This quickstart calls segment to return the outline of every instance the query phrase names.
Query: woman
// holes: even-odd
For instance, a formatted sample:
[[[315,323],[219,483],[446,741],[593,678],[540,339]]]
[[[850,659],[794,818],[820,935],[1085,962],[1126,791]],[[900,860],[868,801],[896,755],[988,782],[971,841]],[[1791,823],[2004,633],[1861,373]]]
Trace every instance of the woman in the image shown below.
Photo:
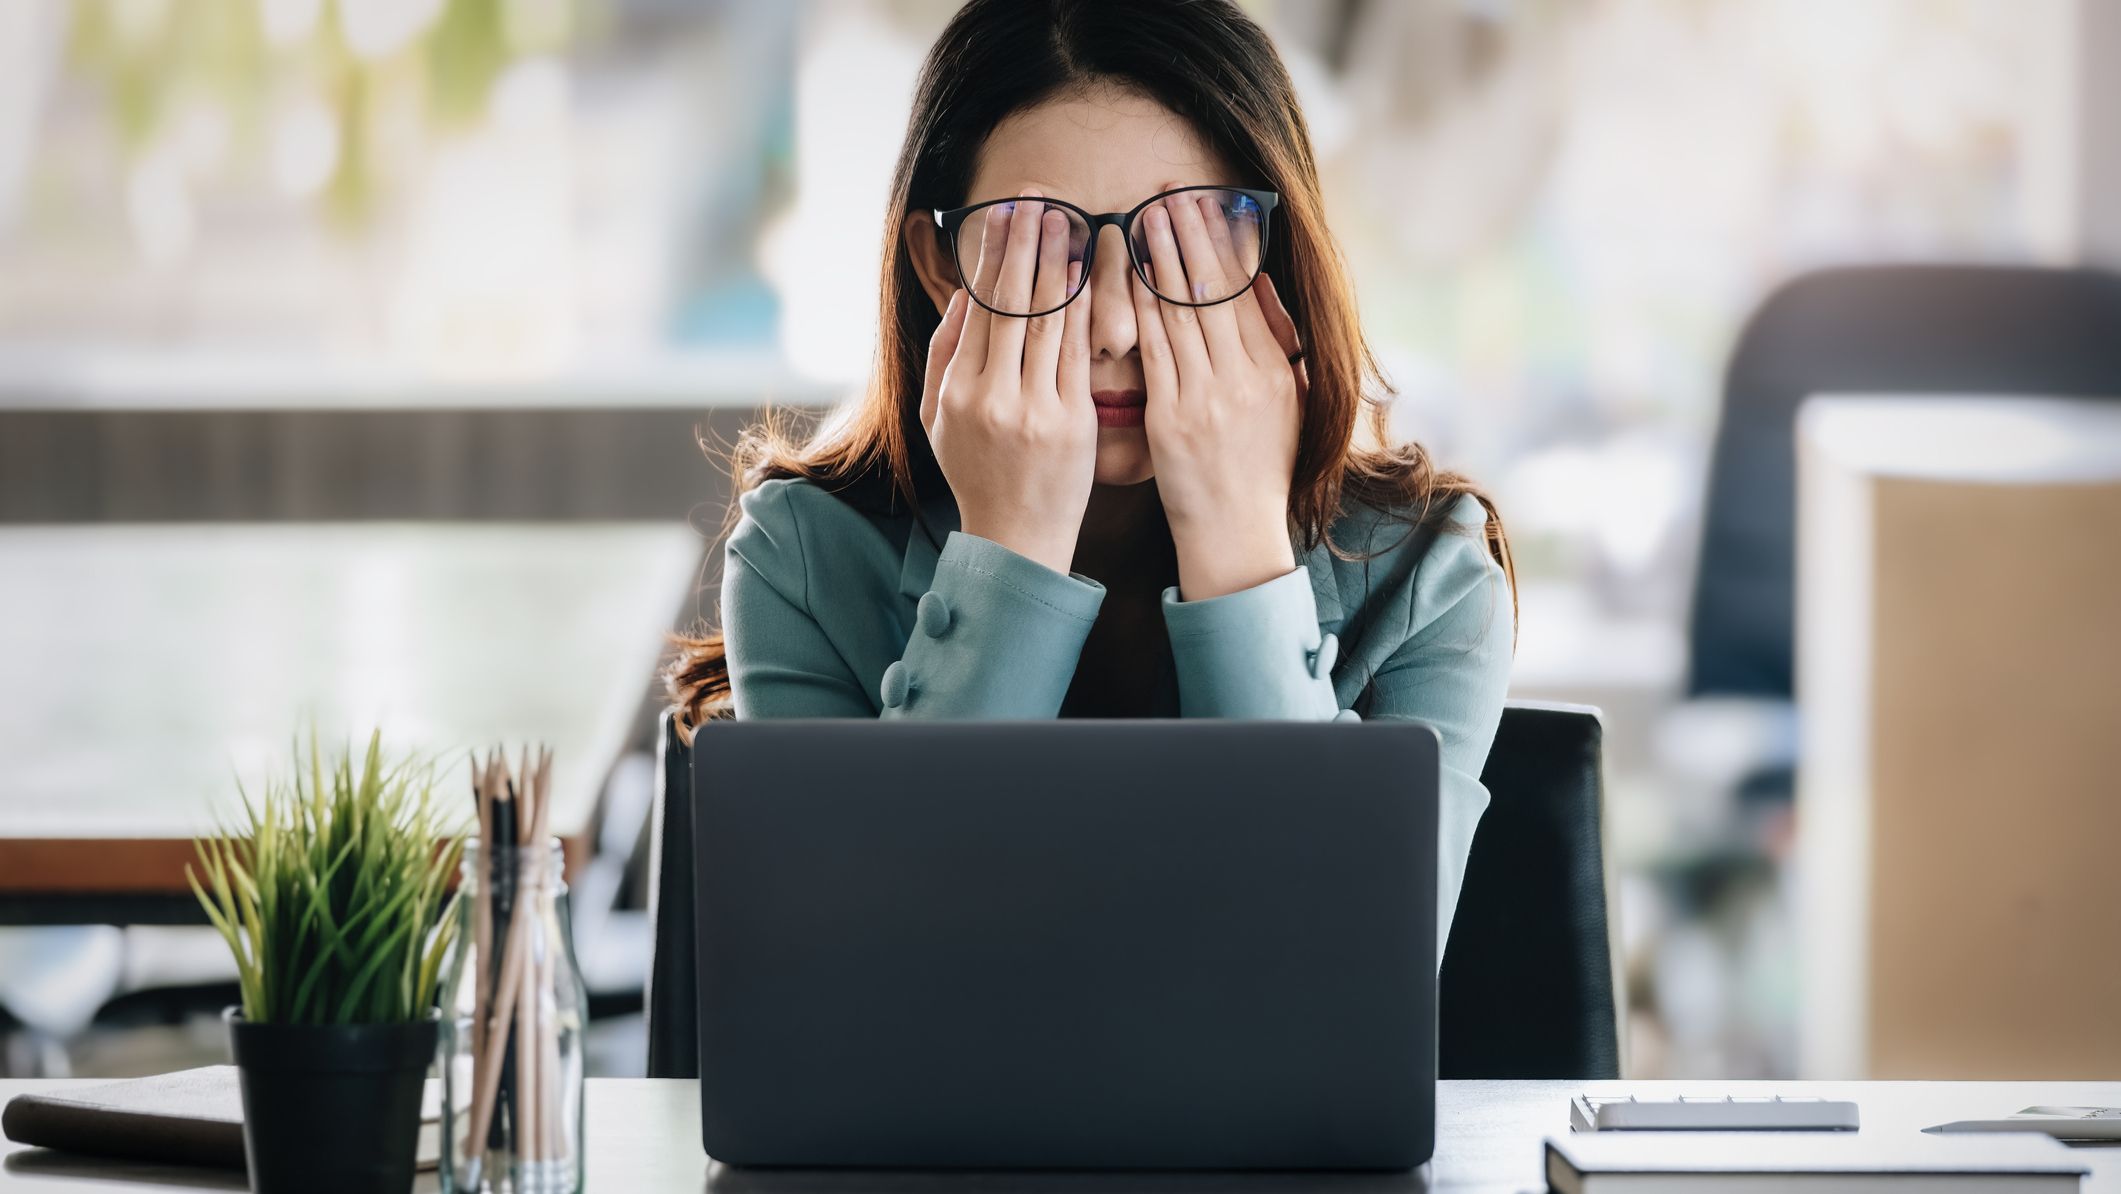
[[[1382,386],[1324,217],[1309,139],[1284,67],[1263,32],[1227,0],[971,0],[928,54],[893,183],[883,276],[879,369],[868,397],[803,444],[758,428],[736,450],[741,513],[726,546],[721,633],[687,640],[669,678],[689,726],[704,717],[1020,718],[1126,716],[1422,720],[1440,732],[1443,760],[1441,934],[1446,935],[1473,829],[1488,800],[1478,778],[1500,716],[1515,628],[1507,541],[1492,507],[1465,479],[1435,470],[1419,446],[1384,449],[1385,412],[1363,389]]]

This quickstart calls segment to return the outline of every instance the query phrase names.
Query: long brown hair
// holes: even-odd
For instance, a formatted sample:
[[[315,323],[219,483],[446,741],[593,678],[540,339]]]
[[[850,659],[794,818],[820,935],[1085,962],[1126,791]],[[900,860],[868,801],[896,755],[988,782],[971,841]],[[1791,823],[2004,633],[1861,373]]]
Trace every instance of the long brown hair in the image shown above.
[[[1393,394],[1362,334],[1344,264],[1327,229],[1310,138],[1286,69],[1265,33],[1229,0],[970,0],[953,17],[925,59],[891,188],[885,228],[878,351],[866,397],[803,437],[771,421],[747,430],[729,455],[738,493],[771,478],[802,477],[859,504],[917,509],[920,495],[946,487],[918,417],[927,345],[941,315],[919,282],[900,221],[964,204],[983,141],[1003,119],[1044,102],[1096,86],[1117,86],[1146,96],[1186,119],[1246,184],[1278,190],[1283,228],[1271,241],[1265,264],[1305,346],[1309,381],[1288,511],[1309,549],[1323,542],[1338,556],[1355,559],[1330,540],[1329,526],[1347,498],[1363,502],[1418,528],[1440,523],[1461,495],[1473,494],[1487,510],[1484,543],[1509,576],[1514,620],[1515,584],[1508,542],[1492,501],[1463,476],[1439,470],[1418,443],[1390,447],[1384,399]],[[687,734],[701,719],[732,713],[723,637],[704,628],[683,638],[664,676]]]

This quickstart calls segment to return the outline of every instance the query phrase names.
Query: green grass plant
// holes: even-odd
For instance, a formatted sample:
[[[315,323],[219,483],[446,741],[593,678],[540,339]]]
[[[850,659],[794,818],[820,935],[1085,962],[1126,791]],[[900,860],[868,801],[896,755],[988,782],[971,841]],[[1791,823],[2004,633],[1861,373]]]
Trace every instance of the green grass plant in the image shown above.
[[[379,731],[372,733],[358,767],[350,747],[326,758],[312,729],[306,753],[298,740],[289,774],[270,779],[257,800],[238,783],[243,817],[216,836],[195,840],[199,872],[186,865],[187,879],[213,925],[228,944],[237,964],[243,1017],[251,1022],[309,1025],[402,1023],[424,1018],[434,1006],[438,977],[456,927],[451,880],[457,869],[463,841],[434,805],[435,771],[432,762],[412,757],[385,761]]]

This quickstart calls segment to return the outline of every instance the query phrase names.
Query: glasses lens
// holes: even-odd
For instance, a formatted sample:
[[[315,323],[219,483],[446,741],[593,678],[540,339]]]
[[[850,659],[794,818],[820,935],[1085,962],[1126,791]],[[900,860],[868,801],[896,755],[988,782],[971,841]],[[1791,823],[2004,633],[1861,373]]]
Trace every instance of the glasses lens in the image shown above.
[[[1238,296],[1249,286],[1261,268],[1268,213],[1254,198],[1235,190],[1207,188],[1177,192],[1158,201],[1171,219],[1168,235],[1151,228],[1148,208],[1135,217],[1132,250],[1146,270],[1152,291],[1169,301],[1198,304],[1221,302]]]
[[[965,286],[991,309],[1004,314],[1025,316],[1044,313],[1067,303],[1080,288],[1081,279],[1072,290],[1068,282],[1069,264],[1083,261],[1090,239],[1089,226],[1081,215],[1067,208],[1028,199],[998,201],[970,212],[958,226],[955,245],[956,261]],[[1011,231],[1017,225],[1024,226],[1032,261],[1029,270],[1008,268]]]

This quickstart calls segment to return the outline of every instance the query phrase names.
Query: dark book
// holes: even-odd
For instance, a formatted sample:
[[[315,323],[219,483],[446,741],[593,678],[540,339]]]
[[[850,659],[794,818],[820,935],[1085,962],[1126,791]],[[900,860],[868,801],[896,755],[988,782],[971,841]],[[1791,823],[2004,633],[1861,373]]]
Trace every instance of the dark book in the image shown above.
[[[0,1133],[16,1143],[90,1155],[241,1170],[246,1169],[240,1088],[236,1068],[225,1064],[100,1085],[18,1095],[0,1113]],[[429,1079],[419,1147],[422,1168],[438,1163],[438,1083]]]

